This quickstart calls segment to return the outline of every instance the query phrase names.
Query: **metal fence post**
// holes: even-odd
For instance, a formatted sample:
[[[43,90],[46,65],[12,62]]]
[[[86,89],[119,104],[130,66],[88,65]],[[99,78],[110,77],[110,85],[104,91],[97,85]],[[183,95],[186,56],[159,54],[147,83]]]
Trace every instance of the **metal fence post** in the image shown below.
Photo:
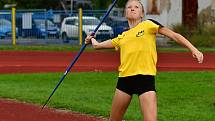
[[[82,45],[83,43],[83,27],[82,29],[83,25],[82,20],[83,15],[83,11],[82,8],[79,8],[79,44]]]
[[[12,7],[12,44],[15,45],[16,45],[16,8],[14,7]]]

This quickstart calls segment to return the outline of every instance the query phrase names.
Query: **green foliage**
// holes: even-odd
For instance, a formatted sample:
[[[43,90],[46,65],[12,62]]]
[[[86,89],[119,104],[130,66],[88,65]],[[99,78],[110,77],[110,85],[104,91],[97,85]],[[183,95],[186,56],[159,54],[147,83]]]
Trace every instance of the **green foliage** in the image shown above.
[[[195,45],[197,45],[199,47],[215,47],[215,31],[214,33],[215,26],[211,27],[205,27],[205,28],[202,33],[203,34],[195,34],[190,38],[192,43]]]
[[[67,45],[49,45],[37,46],[39,45],[33,46],[26,46],[20,45],[12,46],[4,45],[0,45],[0,51],[55,51],[76,52],[80,50],[81,46],[77,46],[73,45],[75,46]],[[187,52],[190,51],[186,48],[176,48],[174,47],[168,48],[164,47],[166,48],[158,48],[158,51],[161,52]],[[115,52],[115,50],[114,49],[110,49],[96,50],[90,45],[88,45],[85,50],[86,51],[95,51],[99,52],[97,51],[108,52]],[[213,48],[198,48],[203,52],[215,52],[215,49]]]
[[[179,33],[185,37],[190,41],[191,41],[191,43],[198,47],[215,47],[215,25],[199,25],[198,28],[190,29],[182,25],[177,25],[173,26],[173,28],[174,31]],[[178,45],[174,42],[170,42],[174,45]]]
[[[54,8],[58,6],[59,2],[58,0],[31,0],[29,3],[29,0],[21,0],[17,1],[17,8],[20,9],[47,9]]]
[[[27,50],[34,51],[79,51],[81,47],[82,46],[78,46],[64,45],[60,45],[62,46],[56,45],[51,45],[47,46],[49,45],[39,46],[25,46],[21,45],[13,46],[8,46],[4,45],[6,46],[0,46],[0,50],[4,50],[17,51],[29,51]],[[87,52],[89,50],[94,50],[94,49],[90,47],[92,46],[87,46],[86,48]]]
[[[201,11],[198,16],[198,21],[199,25],[201,25],[214,24],[215,20],[215,15],[214,17],[212,6],[210,6],[206,8]]]
[[[38,46],[40,45],[28,46],[21,45],[11,46],[3,45],[1,46],[0,44],[0,51],[61,51],[78,52],[81,48],[83,46],[71,45],[46,45]],[[88,45],[85,50],[86,51],[94,51],[109,52],[115,51],[114,49],[110,49],[96,50],[90,45]]]
[[[0,4],[0,8],[3,8],[4,4],[9,3],[17,3],[17,8],[20,9],[52,9],[50,8],[55,9],[61,6],[60,4],[60,0],[29,0],[31,1],[27,0],[1,0]],[[110,4],[113,1],[111,0],[92,0],[93,8],[96,9],[107,9]],[[128,0],[119,0],[117,4],[118,7],[124,7],[124,6],[127,1]]]
[[[127,1],[128,0],[118,0],[118,7],[123,8],[124,8]]]
[[[3,9],[5,4],[8,2],[5,0],[1,0],[0,3],[0,9]]]
[[[110,4],[113,0],[92,0],[93,6],[94,4],[94,9],[107,9],[108,8]],[[117,3],[117,5],[115,6],[119,7],[124,8],[125,4],[127,1],[128,0],[118,0]]]
[[[110,4],[112,1],[113,0],[98,0],[100,1],[96,0],[92,0],[93,5],[93,9],[99,9],[97,8],[102,9],[107,9],[107,8]]]

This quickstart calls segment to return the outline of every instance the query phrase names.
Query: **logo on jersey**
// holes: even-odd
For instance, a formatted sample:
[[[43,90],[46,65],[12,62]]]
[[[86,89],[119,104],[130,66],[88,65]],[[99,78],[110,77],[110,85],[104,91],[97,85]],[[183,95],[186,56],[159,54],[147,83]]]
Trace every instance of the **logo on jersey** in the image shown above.
[[[144,35],[144,30],[141,31],[136,34],[136,37],[140,37]]]

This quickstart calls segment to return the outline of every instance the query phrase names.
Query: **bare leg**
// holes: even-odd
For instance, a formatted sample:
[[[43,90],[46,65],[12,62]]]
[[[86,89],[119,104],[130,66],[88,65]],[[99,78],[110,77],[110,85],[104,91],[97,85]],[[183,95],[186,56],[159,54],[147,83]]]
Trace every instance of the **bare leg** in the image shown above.
[[[127,108],[130,103],[132,97],[129,95],[117,89],[116,88],[114,99],[113,97],[112,108],[110,115],[110,117],[109,121],[122,121],[123,117],[124,114]]]
[[[141,110],[143,114],[144,118],[144,121],[157,121],[157,103],[156,92],[152,91],[148,91],[150,92],[143,93],[143,94],[139,96],[139,101],[141,106]]]

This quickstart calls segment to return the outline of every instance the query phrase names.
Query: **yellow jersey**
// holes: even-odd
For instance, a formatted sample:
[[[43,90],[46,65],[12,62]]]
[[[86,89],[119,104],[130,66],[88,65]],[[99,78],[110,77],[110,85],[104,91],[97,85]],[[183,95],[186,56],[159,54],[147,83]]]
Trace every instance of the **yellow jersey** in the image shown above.
[[[120,51],[120,65],[118,69],[119,73],[119,77],[123,77],[137,75],[137,74],[150,75],[156,75],[157,54],[156,47],[156,33],[158,33],[158,31],[159,27],[163,27],[162,25],[157,22],[153,20],[145,20],[140,23],[136,26],[127,31],[123,32],[122,34],[115,38],[111,40],[112,43],[115,48],[115,49]]]

